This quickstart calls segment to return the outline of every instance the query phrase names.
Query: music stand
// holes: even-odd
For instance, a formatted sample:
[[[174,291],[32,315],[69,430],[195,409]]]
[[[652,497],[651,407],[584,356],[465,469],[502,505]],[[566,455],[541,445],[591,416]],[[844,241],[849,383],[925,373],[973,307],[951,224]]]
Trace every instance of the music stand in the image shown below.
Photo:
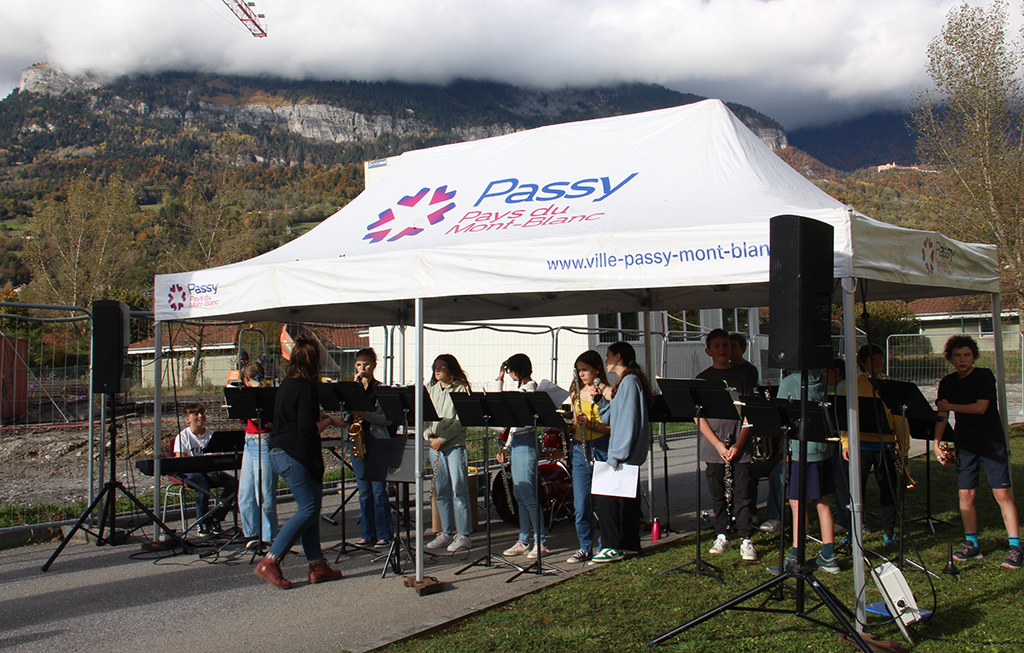
[[[319,401],[322,408],[328,412],[366,412],[375,410],[374,403],[370,399],[361,383],[356,381],[345,381],[341,382],[320,383]]]
[[[649,412],[649,422],[660,424],[662,433],[660,437],[662,444],[663,470],[663,480],[666,508],[665,524],[662,530],[662,535],[677,532],[670,526],[671,514],[669,490],[669,478],[667,435],[667,428],[666,424],[671,418],[671,414],[662,394],[656,394]]]
[[[521,420],[525,418],[527,424],[532,423],[535,437],[536,464],[534,478],[534,486],[536,521],[535,537],[537,556],[536,561],[519,570],[504,582],[511,582],[523,574],[532,570],[538,575],[553,573],[568,573],[564,570],[544,561],[542,540],[544,536],[542,521],[543,510],[541,501],[539,464],[541,460],[540,439],[538,427],[565,429],[565,419],[557,410],[550,396],[543,392],[503,392],[502,395]]]
[[[817,624],[834,629],[834,627],[810,616],[804,605],[804,584],[809,584],[818,596],[821,605],[825,605],[837,620],[853,642],[865,653],[871,653],[871,648],[849,620],[846,615],[851,613],[830,590],[819,583],[813,576],[814,564],[807,565],[805,555],[806,525],[807,443],[809,439],[826,438],[819,432],[831,430],[832,426],[827,419],[827,411],[809,411],[807,396],[807,370],[801,370],[801,397],[798,416],[796,421],[799,440],[799,484],[798,497],[799,507],[795,526],[798,530],[797,565],[790,569],[785,569],[776,577],[738,596],[710,611],[649,641],[648,646],[658,645],[684,631],[731,609],[745,611],[769,613],[787,613],[791,611],[760,606],[756,608],[740,607],[741,603],[763,592],[774,592],[791,578],[797,580],[795,609],[791,613]],[[808,415],[819,413],[817,419],[812,422]],[[791,412],[784,419],[791,419]]]
[[[702,560],[700,511],[701,507],[701,447],[703,435],[700,429],[700,420],[709,418],[720,419],[741,419],[728,388],[720,382],[697,379],[680,379],[658,378],[657,382],[672,420],[679,421],[695,420],[697,425],[696,449],[696,460],[697,466],[695,478],[697,524],[696,529],[696,558],[692,561],[659,572],[660,575],[677,569],[696,576],[709,576],[724,585],[722,578],[716,573],[718,569]]]
[[[237,420],[255,420],[258,428],[258,435],[263,436],[263,424],[273,422],[277,388],[271,387],[248,387],[243,385],[238,387],[225,387],[224,392],[226,408],[229,418]],[[265,498],[263,494],[263,474],[262,445],[258,449],[258,473],[260,480],[257,484],[257,495],[259,508],[258,539],[259,544],[254,548],[249,564],[254,564],[257,556],[265,555],[268,550],[264,548],[263,535],[263,509]]]
[[[489,567],[493,565],[501,565],[515,568],[522,572],[522,567],[511,562],[502,556],[492,553],[490,476],[489,469],[489,442],[491,438],[490,427],[502,427],[521,426],[504,404],[500,393],[483,394],[451,393],[451,398],[460,423],[467,427],[484,427],[483,460],[484,478],[486,554],[455,572],[455,576],[477,565]]]
[[[787,400],[775,399],[769,400],[757,395],[744,395],[739,398],[744,406],[744,415],[750,423],[752,430],[751,437],[761,437],[776,440],[782,440],[781,447],[784,465],[788,455],[789,445],[789,436],[792,426],[786,411]],[[786,542],[784,525],[786,512],[785,507],[786,486],[789,481],[784,481],[782,499],[783,504],[780,508],[780,519],[782,526],[779,530],[779,552],[780,560],[779,564],[780,574],[785,564]]]
[[[371,401],[361,383],[357,381],[333,382],[321,383],[319,389],[319,404],[327,412],[366,412],[375,410],[375,405]],[[334,546],[340,547],[335,563],[351,548],[376,553],[375,549],[347,541],[347,527],[345,509],[348,502],[358,491],[358,487],[346,496],[344,477],[343,477],[340,490],[341,500],[340,505],[328,516],[321,516],[322,519],[332,524],[338,524],[335,518],[341,511],[341,541]],[[343,465],[355,474],[351,460],[346,460],[332,447],[331,453],[341,461]],[[341,441],[349,444],[350,455],[354,455],[350,437],[346,431]],[[364,443],[372,436],[364,433]],[[364,456],[369,456],[368,446]]]
[[[912,383],[885,379],[874,379],[873,384],[884,404],[893,412],[902,415],[904,432],[899,435],[902,443],[904,434],[909,434],[910,438],[924,440],[930,444],[934,437],[935,423],[945,420],[932,407],[916,385]],[[907,524],[916,521],[927,521],[934,535],[935,529],[931,515],[930,470],[931,446],[926,446],[926,517],[910,520],[904,520],[906,484],[898,478],[899,488],[899,514],[900,524],[898,568],[903,571],[904,553],[904,529]],[[909,475],[905,468],[909,465],[909,451],[906,451],[906,460],[899,461],[905,474]],[[923,568],[911,561],[918,568]],[[951,526],[948,522],[940,522]]]
[[[416,388],[419,388],[423,398],[423,422],[440,422],[439,418],[425,386],[377,386],[376,392],[377,403],[384,412],[384,417],[393,424],[401,423],[401,433],[409,434],[409,417],[416,415]],[[416,483],[414,458],[402,459],[409,465],[403,465],[403,469],[412,470],[414,474],[409,481],[400,481],[403,493],[404,513],[406,520],[406,539],[410,539],[409,528],[409,483]],[[415,456],[415,446],[425,446],[426,442],[420,433],[414,433],[409,444],[409,454]],[[402,542],[402,547],[409,553],[409,546]],[[394,530],[397,537],[398,531],[397,525]]]
[[[373,558],[372,563],[384,559],[385,563],[380,577],[385,579],[389,565],[396,575],[401,575],[401,555],[403,551],[411,562],[413,557],[407,543],[409,518],[407,513],[409,492],[408,488],[410,484],[415,483],[415,447],[423,445],[414,438],[402,437],[393,437],[388,439],[372,439],[372,446],[368,446],[363,475],[364,480],[389,482],[401,486],[401,497],[396,490],[396,503],[391,505],[394,535],[387,553]],[[406,519],[406,539],[401,536],[401,518]],[[405,513],[399,503],[404,500]]]
[[[861,433],[876,433],[882,435],[892,435],[892,430],[885,416],[885,405],[879,397],[866,397],[860,396],[857,400],[859,429]],[[847,397],[843,395],[831,395],[833,406],[831,413],[837,431],[849,431],[848,424]],[[857,468],[856,473],[857,482],[861,482],[862,474],[861,470]],[[853,515],[851,500],[851,533],[853,533]],[[851,543],[855,539],[860,539],[861,535],[851,536]],[[878,554],[874,550],[865,549],[872,553]],[[861,467],[865,464],[861,458]]]

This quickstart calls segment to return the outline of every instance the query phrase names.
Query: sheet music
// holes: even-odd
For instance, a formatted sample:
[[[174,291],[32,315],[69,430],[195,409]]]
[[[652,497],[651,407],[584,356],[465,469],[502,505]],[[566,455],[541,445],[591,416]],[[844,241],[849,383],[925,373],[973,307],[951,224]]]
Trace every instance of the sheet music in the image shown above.
[[[635,498],[637,494],[639,475],[639,466],[623,463],[618,471],[606,462],[602,461],[594,461],[591,494],[629,498]]]

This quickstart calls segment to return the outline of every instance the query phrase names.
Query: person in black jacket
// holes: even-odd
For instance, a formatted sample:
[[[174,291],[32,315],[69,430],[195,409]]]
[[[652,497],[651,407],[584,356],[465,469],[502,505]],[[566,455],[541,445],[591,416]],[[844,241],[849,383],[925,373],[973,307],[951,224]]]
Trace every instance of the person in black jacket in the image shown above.
[[[274,422],[268,443],[272,468],[286,482],[295,498],[296,512],[281,528],[267,555],[257,566],[254,573],[280,588],[289,589],[293,584],[281,574],[280,561],[297,540],[301,540],[303,550],[309,565],[309,583],[316,583],[340,579],[341,572],[330,567],[322,554],[319,530],[319,517],[322,501],[322,484],[324,468],[319,434],[329,426],[341,428],[346,426],[341,418],[328,416],[319,408],[318,391],[320,360],[317,344],[301,336],[295,341],[286,370],[287,375],[279,387],[275,402]]]

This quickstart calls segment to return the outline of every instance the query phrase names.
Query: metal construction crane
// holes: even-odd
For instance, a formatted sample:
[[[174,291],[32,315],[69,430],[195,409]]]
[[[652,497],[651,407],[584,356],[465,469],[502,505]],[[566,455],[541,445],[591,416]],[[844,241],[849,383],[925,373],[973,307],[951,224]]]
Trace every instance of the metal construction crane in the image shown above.
[[[255,2],[248,0],[223,0],[224,3],[251,32],[255,37],[260,38],[267,37],[268,35],[264,27],[260,24],[259,19],[265,18],[264,14],[254,13]]]

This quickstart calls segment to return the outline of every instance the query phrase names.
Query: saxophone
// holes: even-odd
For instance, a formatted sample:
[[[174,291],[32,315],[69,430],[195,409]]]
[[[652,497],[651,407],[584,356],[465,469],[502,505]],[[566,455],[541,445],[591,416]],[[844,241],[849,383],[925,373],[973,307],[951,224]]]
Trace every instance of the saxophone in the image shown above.
[[[360,421],[354,421],[348,428],[348,433],[352,446],[352,454],[355,460],[363,460],[365,455],[365,444],[363,430]]]
[[[895,463],[895,467],[897,474],[902,474],[904,481],[906,490],[914,489],[917,485],[917,481],[912,478],[909,469],[908,461],[904,458],[903,451],[902,439],[899,434],[894,434],[894,443],[892,451]]]

